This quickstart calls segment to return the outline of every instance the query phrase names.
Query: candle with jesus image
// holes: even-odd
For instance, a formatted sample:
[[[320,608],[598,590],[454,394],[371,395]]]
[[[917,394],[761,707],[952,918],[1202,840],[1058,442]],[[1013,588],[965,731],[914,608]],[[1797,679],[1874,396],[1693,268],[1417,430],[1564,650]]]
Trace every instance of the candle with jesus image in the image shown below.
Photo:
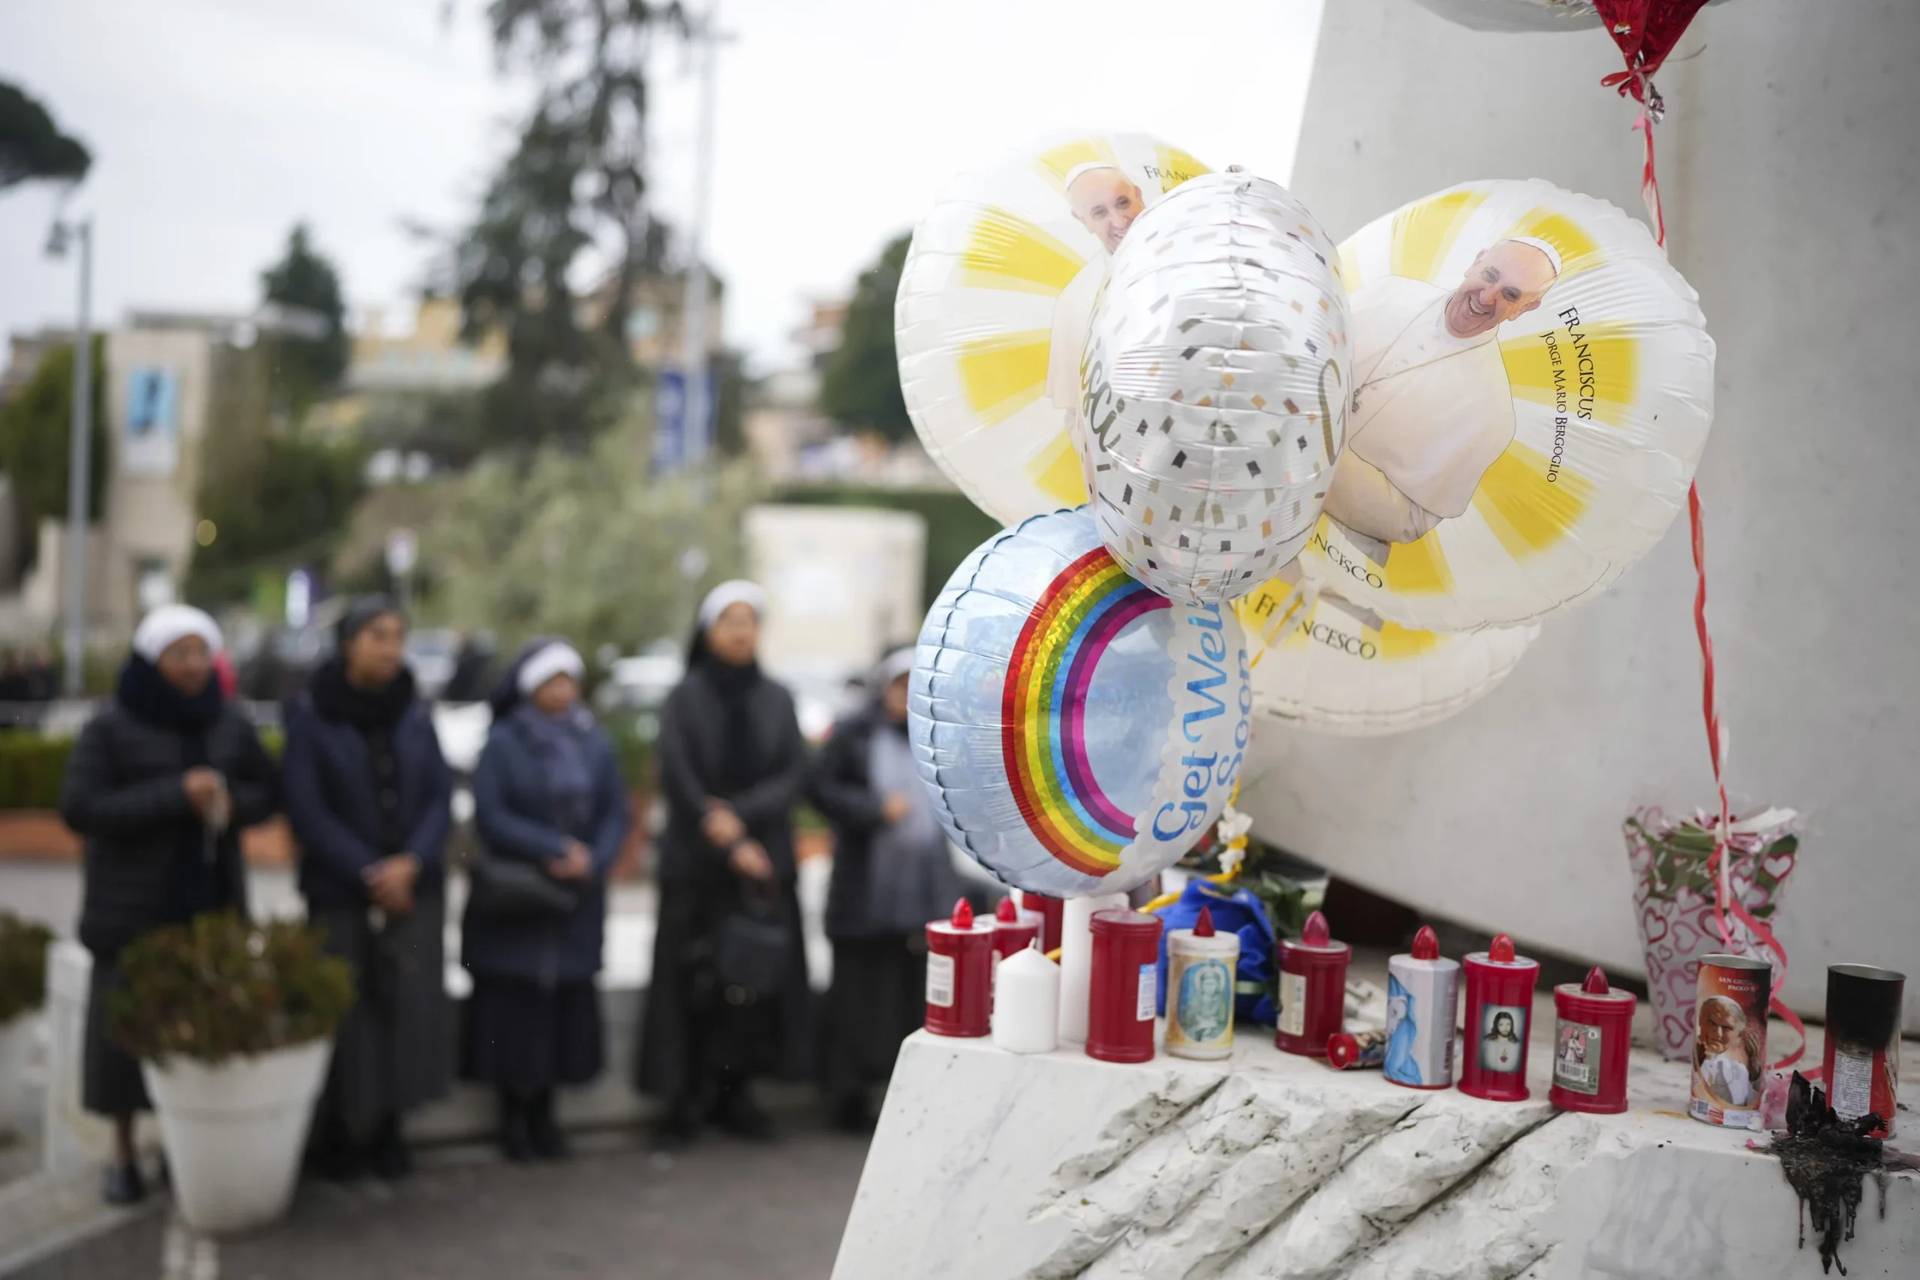
[[[1538,962],[1517,955],[1511,937],[1503,933],[1494,938],[1487,951],[1469,954],[1465,959],[1467,1049],[1464,1056],[1460,1087],[1466,1094],[1496,1101],[1523,1101],[1530,1097],[1526,1082],[1530,1009],[1539,969]]]

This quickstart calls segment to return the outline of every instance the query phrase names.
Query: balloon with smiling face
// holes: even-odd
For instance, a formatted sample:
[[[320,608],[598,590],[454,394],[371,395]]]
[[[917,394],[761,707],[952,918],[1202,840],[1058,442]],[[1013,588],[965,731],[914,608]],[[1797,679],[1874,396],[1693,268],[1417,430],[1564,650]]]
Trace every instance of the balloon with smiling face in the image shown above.
[[[1470,182],[1429,196],[1375,220],[1341,245],[1338,264],[1353,301],[1353,386],[1346,444],[1299,567],[1305,574],[1376,616],[1422,632],[1524,626],[1605,587],[1656,542],[1681,507],[1712,421],[1714,350],[1693,292],[1638,220],[1609,204],[1534,180]]]

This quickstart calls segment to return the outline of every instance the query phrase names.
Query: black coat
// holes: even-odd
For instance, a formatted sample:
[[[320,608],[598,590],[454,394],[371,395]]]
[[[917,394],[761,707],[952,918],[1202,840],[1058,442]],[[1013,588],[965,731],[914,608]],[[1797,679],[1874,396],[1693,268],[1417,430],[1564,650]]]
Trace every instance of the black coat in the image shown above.
[[[510,716],[495,720],[472,780],[477,833],[489,857],[522,860],[541,866],[563,855],[569,838],[579,840],[590,848],[594,874],[580,886],[576,908],[565,917],[506,921],[467,914],[462,931],[462,964],[475,973],[531,980],[547,986],[590,978],[601,969],[606,905],[606,879],[620,851],[628,825],[628,799],[611,745],[599,729],[592,730],[590,752],[594,788],[589,814],[572,829],[560,829],[551,818],[554,806],[541,756],[524,727]]]
[[[834,940],[868,938],[897,932],[897,927],[870,914],[867,890],[871,880],[872,837],[885,825],[884,796],[871,784],[869,760],[875,733],[899,731],[885,723],[883,713],[876,707],[838,723],[818,755],[807,786],[810,799],[832,825],[835,837],[833,869],[826,906],[825,929]],[[950,884],[951,892],[928,904],[927,919],[933,919],[948,909],[964,888],[957,875],[942,877],[942,885]]]
[[[381,821],[372,760],[366,735],[354,725],[320,715],[310,694],[302,693],[287,704],[283,780],[286,810],[301,851],[299,882],[302,893],[315,908],[360,907],[371,902],[362,872],[375,861],[398,852],[411,852],[422,863],[416,893],[436,893],[444,881],[444,850],[450,827],[451,779],[426,704],[415,699],[391,729],[399,823],[406,836],[397,848],[381,848]]]
[[[658,1097],[685,1097],[706,1086],[714,1072],[798,1076],[804,1072],[809,1045],[806,965],[797,900],[792,817],[806,778],[808,758],[790,693],[769,678],[757,678],[743,696],[747,741],[731,741],[729,726],[736,723],[704,662],[697,662],[664,705],[656,753],[668,822],[657,869],[661,895],[650,988],[644,1013],[638,1068],[639,1088]],[[776,879],[769,908],[789,929],[790,960],[786,984],[747,1009],[723,1008],[712,965],[716,932],[728,915],[742,909],[747,891],[727,864],[728,851],[710,844],[700,828],[709,797],[727,802],[774,863]],[[745,785],[726,785],[742,752],[754,762]]]
[[[727,851],[711,846],[700,829],[709,798],[724,800],[744,823],[750,837],[765,848],[782,883],[791,886],[795,876],[792,817],[806,778],[807,756],[791,694],[777,682],[763,677],[755,681],[747,695],[746,715],[752,744],[727,742],[728,709],[701,666],[696,666],[667,699],[662,711],[657,748],[660,782],[669,817],[658,868],[659,879],[723,889],[732,879],[726,868]],[[732,790],[717,782],[727,772],[722,762],[738,751],[750,751],[760,762],[754,782]]]
[[[276,810],[277,796],[274,769],[249,721],[229,704],[201,731],[184,731],[144,720],[117,702],[98,713],[84,728],[69,759],[60,811],[68,826],[85,838],[83,907],[79,927],[80,940],[97,956],[112,958],[126,943],[155,928],[182,922],[171,909],[170,889],[179,859],[206,857],[206,830],[182,789],[182,774],[202,763],[226,776],[233,807],[229,826],[212,844],[218,906],[246,910],[245,877],[237,830],[265,821]]]

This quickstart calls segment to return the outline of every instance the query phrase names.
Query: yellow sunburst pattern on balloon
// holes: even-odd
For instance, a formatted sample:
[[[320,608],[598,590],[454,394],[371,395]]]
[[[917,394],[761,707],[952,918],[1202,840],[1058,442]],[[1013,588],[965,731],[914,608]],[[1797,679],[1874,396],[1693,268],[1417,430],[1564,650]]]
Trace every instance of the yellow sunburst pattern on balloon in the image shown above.
[[[1033,484],[1059,507],[1076,507],[1084,504],[1090,499],[1081,461],[1068,434],[1063,432],[1045,445],[1027,464],[1027,473]]]
[[[1583,413],[1596,423],[1612,423],[1633,410],[1639,394],[1639,342],[1630,327],[1616,323],[1567,328],[1550,344],[1539,334],[1500,343],[1500,353],[1515,397],[1577,418]]]
[[[1568,530],[1577,527],[1593,493],[1592,482],[1563,467],[1551,483],[1542,477],[1549,473],[1546,459],[1530,446],[1515,443],[1489,468],[1473,498],[1473,507],[1509,554],[1519,562],[1555,544]]]
[[[960,374],[968,406],[981,422],[991,425],[1005,420],[1037,399],[1042,392],[1049,351],[1049,335],[1042,331],[994,336],[967,343],[959,355]]]
[[[1000,208],[984,209],[974,225],[961,260],[956,282],[966,287],[1036,293],[1050,298],[1060,294],[1084,266],[1088,259],[1036,224]]]
[[[1411,594],[1431,594],[1444,593],[1453,587],[1453,578],[1436,528],[1415,542],[1392,545],[1384,567],[1387,586],[1396,591]]]

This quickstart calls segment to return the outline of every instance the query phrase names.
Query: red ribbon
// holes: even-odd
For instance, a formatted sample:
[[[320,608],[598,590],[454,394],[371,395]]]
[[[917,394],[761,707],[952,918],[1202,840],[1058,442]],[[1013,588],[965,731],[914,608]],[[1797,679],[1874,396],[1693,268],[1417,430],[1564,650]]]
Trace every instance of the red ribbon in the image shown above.
[[[1643,134],[1643,156],[1642,197],[1648,212],[1657,245],[1664,248],[1666,241],[1666,229],[1657,180],[1654,134],[1655,119],[1649,110],[1642,110],[1633,128]],[[1693,499],[1697,505],[1697,493]]]
[[[1702,709],[1719,807],[1714,850],[1707,865],[1715,885],[1715,918],[1722,945],[1731,948],[1733,939],[1728,914],[1745,926],[1753,940],[1776,956],[1769,1003],[1771,1010],[1799,1034],[1800,1046],[1772,1065],[1776,1070],[1795,1065],[1805,1054],[1808,1039],[1803,1021],[1779,996],[1787,977],[1787,952],[1773,933],[1731,891],[1723,871],[1732,819],[1723,773],[1723,745],[1727,738],[1717,712],[1715,663],[1706,612],[1707,586],[1702,505],[1696,481],[1689,486],[1688,505],[1696,586],[1693,614],[1702,660]],[[1665,247],[1666,231],[1655,162],[1654,127],[1660,100],[1648,77],[1663,61],[1699,4],[1681,0],[1667,9],[1687,11],[1669,37],[1649,58],[1644,44],[1630,50],[1620,30],[1612,31],[1629,60],[1629,70],[1610,74],[1602,83],[1644,104],[1633,128],[1644,136],[1642,194],[1657,245]],[[1596,6],[1614,27],[1614,17],[1608,10],[1657,7],[1643,0],[1596,0]],[[1806,1074],[1818,1078],[1817,1069]]]
[[[1713,647],[1706,614],[1707,588],[1702,508],[1697,483],[1690,485],[1688,499],[1692,552],[1697,581],[1693,613],[1702,659],[1702,707],[1719,808],[1714,848],[1707,865],[1715,886],[1715,922],[1723,946],[1732,947],[1733,934],[1727,918],[1730,914],[1747,929],[1757,944],[1772,952],[1776,959],[1769,1001],[1771,1010],[1799,1034],[1800,1043],[1793,1052],[1771,1065],[1780,1070],[1797,1063],[1806,1053],[1807,1035],[1803,1020],[1778,996],[1787,977],[1788,954],[1775,935],[1731,892],[1724,868],[1732,819],[1723,773],[1723,745],[1727,738],[1718,715]]]

